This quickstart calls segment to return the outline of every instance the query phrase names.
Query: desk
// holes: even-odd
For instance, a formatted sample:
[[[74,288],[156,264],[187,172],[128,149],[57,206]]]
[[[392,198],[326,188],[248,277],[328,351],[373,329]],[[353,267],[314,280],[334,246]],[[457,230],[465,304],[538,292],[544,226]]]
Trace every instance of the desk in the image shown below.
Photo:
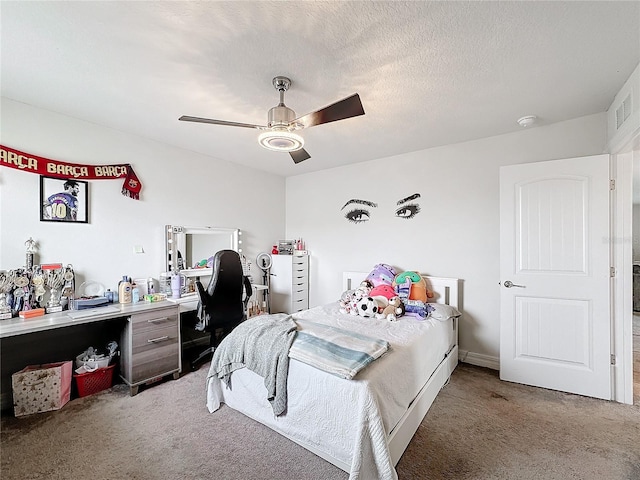
[[[179,304],[181,313],[196,310],[199,299],[197,292],[193,292],[185,295],[179,298],[173,298],[171,297],[167,298],[167,301]],[[268,295],[268,288],[266,285],[258,284],[251,284],[252,290],[252,297],[257,296],[258,292],[262,292],[263,298],[266,302],[266,295]]]
[[[86,313],[85,311],[59,312],[27,320],[15,318],[0,321],[0,351],[2,356],[0,364],[0,401],[2,410],[11,406],[11,375],[28,365],[71,360],[91,346],[101,348],[109,341],[117,339],[121,351],[120,364],[120,375],[131,388],[131,395],[137,394],[139,385],[170,374],[177,378],[182,368],[180,350],[179,308],[175,303],[164,301],[151,303],[143,302],[132,304],[115,304],[91,310],[89,315],[73,319],[70,315]]]

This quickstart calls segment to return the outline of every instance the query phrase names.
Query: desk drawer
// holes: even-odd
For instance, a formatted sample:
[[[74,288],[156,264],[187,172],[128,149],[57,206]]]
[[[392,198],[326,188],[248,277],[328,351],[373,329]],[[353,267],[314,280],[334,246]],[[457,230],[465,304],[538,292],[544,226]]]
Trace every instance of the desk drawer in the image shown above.
[[[121,373],[129,385],[135,385],[180,370],[180,342],[179,319],[176,308],[171,308],[157,311],[134,314],[130,317],[122,342]]]
[[[135,382],[159,375],[171,370],[178,368],[179,344],[178,327],[176,321],[171,324],[164,326],[145,323],[137,323],[134,327],[134,331],[132,339],[132,381]]]
[[[131,316],[130,320],[134,328],[135,329],[166,325],[169,324],[177,325],[178,321],[178,317],[174,308],[151,312],[139,313]]]
[[[145,336],[153,336],[155,332],[163,331],[169,329],[175,331],[179,328],[178,320],[177,316],[165,316],[161,317],[157,317],[141,320],[137,319],[133,320],[131,326],[133,335],[136,336],[140,335]]]

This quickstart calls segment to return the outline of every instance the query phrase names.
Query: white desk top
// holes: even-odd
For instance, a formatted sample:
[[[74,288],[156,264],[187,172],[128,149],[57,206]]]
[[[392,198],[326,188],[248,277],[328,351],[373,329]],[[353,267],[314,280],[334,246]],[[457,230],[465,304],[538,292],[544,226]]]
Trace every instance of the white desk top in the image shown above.
[[[185,295],[179,298],[168,297],[167,301],[174,303],[180,304],[180,312],[192,311],[197,309],[197,306],[199,299],[197,292],[193,292]],[[265,291],[269,288],[265,285],[257,284],[251,284],[254,293],[260,291]]]
[[[98,307],[94,309],[67,311],[49,314],[29,319],[23,319],[18,317],[4,320],[0,320],[0,338],[8,337],[53,329],[70,326],[89,323],[123,317],[133,314],[161,308],[175,308],[177,304],[166,301],[159,302],[141,302],[134,304],[122,304],[116,303],[103,307]],[[74,316],[81,315],[79,318],[72,318],[70,314]]]

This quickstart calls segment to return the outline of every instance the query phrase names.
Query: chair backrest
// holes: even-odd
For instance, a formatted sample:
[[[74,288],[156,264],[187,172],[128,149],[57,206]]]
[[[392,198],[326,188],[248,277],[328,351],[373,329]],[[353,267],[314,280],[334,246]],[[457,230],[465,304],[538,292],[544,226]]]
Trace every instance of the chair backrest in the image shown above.
[[[200,301],[198,307],[198,317],[206,329],[210,330],[219,326],[225,326],[236,325],[242,322],[245,318],[246,305],[252,292],[249,279],[244,276],[241,260],[238,252],[231,250],[221,250],[214,254],[212,275],[206,291],[198,280],[196,284]]]

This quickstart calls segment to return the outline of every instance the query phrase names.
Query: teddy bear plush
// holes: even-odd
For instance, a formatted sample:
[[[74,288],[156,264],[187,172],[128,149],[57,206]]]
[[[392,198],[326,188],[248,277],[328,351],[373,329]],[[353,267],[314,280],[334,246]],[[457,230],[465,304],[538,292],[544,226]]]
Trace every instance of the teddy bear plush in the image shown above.
[[[402,301],[398,295],[388,300],[389,302],[382,312],[383,318],[389,321],[395,321],[405,313],[405,307]]]

